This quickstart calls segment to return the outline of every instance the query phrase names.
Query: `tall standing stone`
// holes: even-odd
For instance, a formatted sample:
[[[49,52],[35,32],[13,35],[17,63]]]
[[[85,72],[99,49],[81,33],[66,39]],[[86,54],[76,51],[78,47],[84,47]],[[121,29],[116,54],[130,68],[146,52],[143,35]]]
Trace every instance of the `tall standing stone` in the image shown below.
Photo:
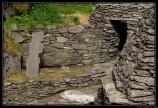
[[[44,33],[42,32],[36,32],[32,34],[32,40],[29,44],[29,55],[26,61],[26,66],[27,76],[32,77],[36,77],[38,76],[39,66],[40,61],[39,54],[43,51],[43,47],[44,47],[42,43],[41,43],[43,39],[44,35]]]

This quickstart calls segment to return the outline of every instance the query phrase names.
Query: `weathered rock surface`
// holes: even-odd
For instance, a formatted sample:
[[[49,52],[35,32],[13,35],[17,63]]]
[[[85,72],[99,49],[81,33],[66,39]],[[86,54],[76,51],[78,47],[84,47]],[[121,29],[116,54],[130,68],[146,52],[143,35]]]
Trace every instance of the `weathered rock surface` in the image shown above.
[[[43,51],[43,47],[44,47],[42,43],[41,45],[41,41],[42,41],[44,37],[44,33],[42,32],[35,32],[37,33],[33,33],[32,36],[32,40],[29,45],[29,56],[27,60],[26,61],[26,66],[27,76],[32,77],[36,77],[38,76],[39,66],[40,61],[39,54]]]
[[[78,33],[82,32],[83,28],[82,26],[75,26],[68,28],[68,29],[70,33]]]
[[[77,64],[81,63],[82,58],[81,56],[68,51],[64,51],[64,52],[61,50],[54,50],[54,52],[50,53],[48,53],[44,54],[41,58],[41,64],[43,64],[45,66],[62,66],[72,64]]]
[[[124,45],[123,50],[119,53],[119,57],[118,61],[114,67],[113,72],[116,85],[117,89],[119,89],[122,93],[126,94],[126,97],[131,101],[137,104],[153,104],[154,102],[154,98],[153,98],[155,94],[153,94],[155,86],[155,66],[155,22],[154,24],[155,18],[155,12],[154,10],[155,6],[151,3],[141,3],[137,4],[129,3],[131,4],[126,3],[122,4],[117,3],[115,4],[97,4],[96,9],[93,13],[90,18],[91,23],[95,26],[99,28],[104,28],[109,27],[111,26],[107,24],[108,20],[122,20],[126,21],[128,30],[127,39],[125,44]],[[105,29],[105,32],[109,30]]]
[[[57,42],[63,42],[67,41],[67,39],[63,37],[57,37]]]
[[[21,55],[22,54],[18,53],[14,55],[9,54],[5,52],[3,54],[3,73],[4,77],[3,75],[4,78],[12,73],[21,72]]]
[[[106,63],[106,64],[104,68],[106,71],[106,73],[107,75],[103,77],[102,78],[103,87],[105,88],[107,95],[107,96],[109,99],[110,103],[121,104],[131,104],[133,103],[128,100],[126,95],[116,89],[115,85],[115,81],[114,83],[112,76],[113,78],[112,73],[113,68],[114,64],[117,62],[117,59],[112,61],[108,63]],[[108,66],[109,64],[109,68],[107,67],[106,66]]]
[[[107,56],[111,55],[109,56],[114,56],[117,51],[118,51],[117,48],[114,48],[116,42],[114,41],[118,41],[118,37],[112,38],[111,35],[116,33],[114,32],[113,32],[106,34],[102,31],[91,27],[92,26],[78,25],[80,26],[64,27],[60,27],[52,28],[46,31],[46,33],[45,37],[44,37],[42,42],[44,45],[43,51],[40,55],[40,57],[41,61],[40,66],[44,67],[47,66],[55,66],[72,65],[84,64],[89,65],[87,64],[102,63],[111,59]],[[21,43],[23,47],[23,49],[25,49],[23,54],[22,55],[22,67],[26,67],[26,59],[29,55],[28,44],[31,41],[26,41]],[[37,31],[32,31],[32,33],[36,33],[38,31],[45,32],[44,28],[38,28]],[[90,57],[85,57],[86,53],[88,55],[93,55]],[[30,33],[26,33],[24,34],[28,34]]]
[[[143,97],[148,96],[154,95],[153,94],[153,93],[146,90],[147,91],[139,90],[131,90],[130,93],[130,97],[133,98],[145,96]]]
[[[25,39],[22,37],[23,36],[18,33],[17,32],[13,32],[12,35],[12,36],[16,43],[20,43],[24,41]]]
[[[88,95],[79,91],[75,90],[66,90],[68,91],[64,91],[61,95],[62,98],[67,99],[71,101],[74,101],[81,104],[86,104],[92,102],[94,102],[94,96],[92,95]]]

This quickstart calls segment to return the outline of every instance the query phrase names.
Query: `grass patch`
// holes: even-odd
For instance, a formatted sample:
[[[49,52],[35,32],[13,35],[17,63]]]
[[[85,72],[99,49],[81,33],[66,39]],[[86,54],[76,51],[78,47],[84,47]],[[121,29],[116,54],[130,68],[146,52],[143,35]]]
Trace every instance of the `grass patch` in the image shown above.
[[[47,6],[52,9],[55,9],[58,13],[67,15],[70,14],[76,13],[79,12],[83,14],[86,14],[84,13],[89,14],[93,11],[92,10],[96,9],[95,8],[94,6],[96,5],[88,3],[81,4],[77,3],[79,4],[75,3],[70,4],[72,3],[69,4],[45,4],[43,5]]]
[[[69,68],[62,69],[60,68],[44,68],[40,69],[39,76],[36,78],[33,79],[37,80],[41,79],[46,80],[61,80],[65,78],[70,78],[79,77],[79,76],[89,72],[90,68],[91,70],[92,65],[88,65],[90,66],[81,66]],[[27,74],[26,76],[26,72],[24,69],[22,72],[18,72],[10,75],[7,77],[5,82],[14,82],[23,80],[28,79]]]
[[[71,14],[79,13],[84,16],[84,15],[89,16],[91,12],[95,9],[95,4],[86,3],[82,4],[74,4],[76,3],[68,4],[63,4],[57,3],[59,4],[51,3],[33,3],[32,6],[33,7],[26,12],[23,12],[23,13],[19,15],[15,15],[11,17],[6,18],[4,24],[9,27],[12,25],[10,24],[17,24],[19,28],[20,27],[27,28],[27,29],[31,29],[35,27],[36,25],[41,24],[45,26],[48,25],[63,26],[72,25],[71,23],[73,22],[74,24],[73,25],[83,24],[80,22],[80,18],[82,17],[70,15]]]
[[[10,75],[6,78],[4,82],[13,82],[16,81],[14,82],[18,81],[23,80],[27,78],[26,75],[26,71],[24,71],[20,72],[14,73]]]
[[[34,27],[36,24],[36,22],[31,16],[27,15],[23,15],[19,16],[7,17],[5,23],[4,21],[5,26],[10,27],[11,27],[12,24],[17,24],[18,27],[23,27],[27,29],[31,27]]]
[[[89,14],[73,13],[75,14],[70,14],[65,16],[65,18],[66,24],[72,26],[70,25],[75,25],[84,24],[89,25],[89,20],[88,22],[89,16]],[[69,19],[69,17],[74,17],[74,19],[70,19],[70,20],[67,21],[67,17]]]
[[[13,24],[16,24],[18,28],[22,28],[27,30],[31,29],[31,30],[35,28],[37,25],[41,25],[48,26],[46,25],[61,26],[67,26],[83,24],[88,24],[88,19],[90,14],[95,8],[95,4],[56,4],[50,3],[52,4],[44,3],[46,4],[41,3],[37,3],[33,4],[31,9],[23,12],[20,13],[22,14],[18,14],[11,17],[6,17],[6,19],[4,22],[4,50],[9,53],[11,54],[15,54],[19,51],[21,50],[21,46],[13,41],[14,40],[12,36],[11,38],[12,30],[10,29]],[[15,8],[18,7],[18,9],[25,10],[25,9],[27,6],[22,6],[27,4],[16,4]]]
[[[5,28],[4,31],[4,51],[5,51],[10,54],[15,54],[20,51],[21,51],[21,46],[17,43],[15,43],[13,37],[11,37],[12,31],[11,29],[7,28]]]
[[[67,69],[53,69],[55,70],[51,69],[53,70],[48,69],[44,68],[46,69],[41,69],[40,73],[39,74],[39,78],[42,79],[42,78],[45,79],[55,79],[59,80],[63,79],[67,77],[72,78],[77,77],[84,74],[88,72],[88,70],[92,67],[90,66],[81,66],[83,67],[79,66],[81,67],[75,67]]]
[[[68,25],[79,25],[80,24],[80,20],[77,16],[69,15],[70,16],[65,16],[65,24]]]

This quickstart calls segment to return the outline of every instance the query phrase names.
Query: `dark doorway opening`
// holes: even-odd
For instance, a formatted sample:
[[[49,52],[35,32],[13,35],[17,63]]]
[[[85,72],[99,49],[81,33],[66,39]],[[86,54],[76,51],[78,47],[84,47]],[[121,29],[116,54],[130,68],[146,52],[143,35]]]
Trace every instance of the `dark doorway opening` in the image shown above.
[[[125,43],[126,43],[127,35],[127,23],[125,21],[119,20],[110,20],[111,23],[117,33],[118,33],[120,41],[119,44],[118,48],[120,52],[123,48]]]

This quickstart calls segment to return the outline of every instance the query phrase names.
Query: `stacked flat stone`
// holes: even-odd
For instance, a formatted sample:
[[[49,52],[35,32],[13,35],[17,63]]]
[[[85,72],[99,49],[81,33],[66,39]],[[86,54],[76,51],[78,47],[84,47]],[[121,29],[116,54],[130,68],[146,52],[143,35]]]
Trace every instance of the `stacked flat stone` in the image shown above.
[[[22,104],[27,104],[32,101],[36,99],[40,99],[41,98],[50,96],[60,91],[72,88],[81,87],[87,87],[93,84],[98,84],[98,80],[97,79],[106,75],[106,73],[101,71],[102,72],[92,72],[88,74],[79,76],[74,78],[66,78],[62,80],[26,80],[9,83],[5,83],[4,86],[3,99],[4,104],[17,104],[15,105]]]
[[[6,52],[4,52],[3,55],[3,78],[5,78],[11,74],[13,73],[20,72],[21,72],[21,54],[19,53],[13,55]]]
[[[111,103],[110,102],[106,92],[104,88],[103,89],[102,81],[101,80],[97,81],[99,82],[100,86],[98,89],[97,97],[96,100],[95,104],[103,105],[107,105]]]
[[[155,7],[153,3],[109,3],[105,4],[97,4],[96,9],[92,15],[91,14],[90,21],[91,23],[98,28],[104,28],[106,31],[107,29],[106,25],[109,24],[109,20],[125,20],[127,24],[128,31],[127,39],[123,49],[120,53],[119,56],[119,60],[117,64],[115,66],[113,71],[116,84],[116,87],[121,91],[127,95],[128,99],[137,104],[154,104],[155,102],[154,94],[155,90],[155,36]]]
[[[44,53],[40,54],[41,61],[40,65],[43,67],[61,66],[70,65],[76,65],[81,64],[85,65],[97,63],[102,63],[107,61],[111,59],[110,56],[115,56],[110,53],[118,51],[117,50],[110,46],[115,44],[115,40],[111,38],[113,37],[109,38],[109,39],[105,36],[110,34],[106,34],[101,28],[101,30],[90,27],[92,26],[78,25],[80,26],[64,27],[58,27],[47,29],[48,30],[42,29],[35,29],[34,31],[30,31],[33,33],[39,31],[44,31],[45,33],[45,37],[43,40],[44,47],[43,52]],[[22,66],[25,67],[27,56],[28,58],[28,45],[25,41],[24,45],[22,42],[23,49],[25,49],[22,55],[22,62],[23,60]],[[116,32],[110,31],[114,34]],[[28,33],[23,33],[26,34],[30,34]]]
[[[61,66],[68,65],[79,65],[83,64],[85,65],[98,63],[102,63],[112,59],[119,54],[119,60],[115,66],[113,71],[116,84],[116,87],[121,91],[127,95],[128,99],[137,104],[143,103],[148,104],[154,104],[155,102],[155,66],[155,8],[154,4],[150,3],[109,3],[105,4],[97,4],[96,9],[92,14],[90,18],[90,23],[95,27],[86,26],[62,27],[63,28],[57,27],[48,27],[47,30],[40,27],[39,29],[30,32],[45,31],[46,36],[43,41],[44,47],[43,52],[40,57],[41,61],[40,65],[43,67]],[[120,40],[119,39],[118,35],[113,28],[109,20],[123,20],[127,23],[128,33],[126,42],[122,51],[119,53],[117,47]],[[25,40],[27,41],[21,42],[24,50],[22,54],[22,66],[25,67],[26,59],[28,55],[28,45],[29,41]],[[26,32],[19,31],[21,35],[28,35],[29,38],[30,33]],[[10,67],[9,63],[5,62],[8,59],[4,59],[5,64],[6,67]]]

